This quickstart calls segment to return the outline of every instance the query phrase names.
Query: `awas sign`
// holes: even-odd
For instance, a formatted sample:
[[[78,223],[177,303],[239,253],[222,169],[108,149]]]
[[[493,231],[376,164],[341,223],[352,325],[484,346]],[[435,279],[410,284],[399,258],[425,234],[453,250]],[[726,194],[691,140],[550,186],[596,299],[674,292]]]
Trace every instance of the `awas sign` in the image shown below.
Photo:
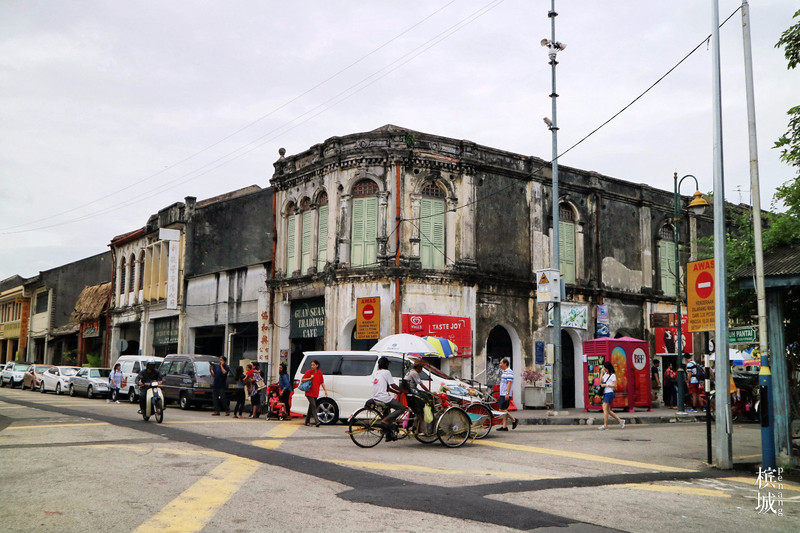
[[[714,259],[687,263],[687,294],[688,332],[712,331],[715,329],[715,290]]]
[[[355,338],[360,340],[365,339],[378,339],[380,336],[380,297],[357,298],[357,312],[356,333]]]

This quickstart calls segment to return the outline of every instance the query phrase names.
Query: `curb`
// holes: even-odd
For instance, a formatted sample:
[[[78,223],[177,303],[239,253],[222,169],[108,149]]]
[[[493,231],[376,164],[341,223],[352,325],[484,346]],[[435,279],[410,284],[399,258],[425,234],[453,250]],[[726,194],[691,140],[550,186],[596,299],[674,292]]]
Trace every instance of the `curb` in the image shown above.
[[[518,417],[519,425],[581,425],[590,426],[602,424],[602,418],[592,417],[563,417],[559,418],[551,417],[544,417],[526,418]],[[701,416],[696,415],[668,416],[641,416],[623,417],[627,425],[636,424],[688,423],[701,422],[705,422],[705,414]]]

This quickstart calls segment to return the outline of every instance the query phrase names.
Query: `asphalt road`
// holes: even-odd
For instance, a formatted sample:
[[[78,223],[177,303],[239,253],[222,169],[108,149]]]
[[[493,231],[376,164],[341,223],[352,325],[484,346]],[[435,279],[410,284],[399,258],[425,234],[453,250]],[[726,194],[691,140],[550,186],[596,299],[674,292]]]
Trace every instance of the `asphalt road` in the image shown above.
[[[720,471],[705,465],[705,426],[699,423],[637,425],[600,431],[588,426],[522,426],[506,433],[493,432],[456,450],[408,439],[362,450],[351,442],[343,425],[315,428],[300,423],[211,417],[209,411],[166,410],[164,424],[142,421],[134,405],[0,388],[0,531],[252,531],[487,531],[654,531],[679,530],[726,531],[797,531],[800,525],[800,485],[783,479],[783,487],[760,487],[752,470]],[[734,426],[734,461],[739,464],[758,462],[761,432],[755,424]]]

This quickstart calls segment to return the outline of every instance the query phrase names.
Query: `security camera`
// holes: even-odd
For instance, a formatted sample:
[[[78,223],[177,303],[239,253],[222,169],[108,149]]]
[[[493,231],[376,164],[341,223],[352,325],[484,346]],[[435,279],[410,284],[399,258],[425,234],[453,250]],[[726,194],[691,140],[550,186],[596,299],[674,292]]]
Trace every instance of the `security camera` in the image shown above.
[[[546,124],[548,128],[552,128],[553,125],[551,119],[547,118],[549,117],[544,117],[543,120],[545,124]]]

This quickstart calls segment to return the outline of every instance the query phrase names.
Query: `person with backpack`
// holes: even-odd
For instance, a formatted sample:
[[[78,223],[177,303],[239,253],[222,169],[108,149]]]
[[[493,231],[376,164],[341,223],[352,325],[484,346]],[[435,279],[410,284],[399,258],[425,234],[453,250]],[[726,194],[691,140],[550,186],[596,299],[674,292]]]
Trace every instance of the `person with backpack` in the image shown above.
[[[686,382],[688,386],[688,390],[691,397],[691,407],[686,410],[688,412],[697,412],[697,409],[700,404],[699,395],[699,387],[700,383],[698,370],[700,367],[693,360],[691,355],[687,353],[684,353],[684,359],[686,363]]]

